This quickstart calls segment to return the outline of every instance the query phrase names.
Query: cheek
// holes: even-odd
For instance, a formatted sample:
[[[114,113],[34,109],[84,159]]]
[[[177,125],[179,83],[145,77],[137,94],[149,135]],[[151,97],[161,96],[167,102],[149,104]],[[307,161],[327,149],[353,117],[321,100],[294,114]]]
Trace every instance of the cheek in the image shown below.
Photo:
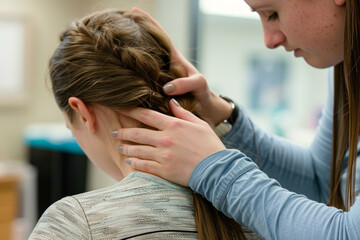
[[[319,8],[316,3],[311,4],[302,2],[295,1],[291,1],[287,7],[286,12],[283,8],[283,15],[281,21],[288,37],[293,41],[306,43],[307,44],[312,43],[316,44],[320,42],[318,36],[322,36],[324,33],[324,29],[323,25],[326,24],[326,19],[324,18],[325,10],[321,7],[319,13]]]
[[[311,14],[305,11],[296,11],[287,17],[289,18],[287,18],[289,22],[287,29],[291,38],[294,40],[301,42],[310,43],[315,41],[316,42],[319,40],[314,36],[320,33],[319,31],[320,29],[311,24],[309,20],[310,19],[312,18]]]

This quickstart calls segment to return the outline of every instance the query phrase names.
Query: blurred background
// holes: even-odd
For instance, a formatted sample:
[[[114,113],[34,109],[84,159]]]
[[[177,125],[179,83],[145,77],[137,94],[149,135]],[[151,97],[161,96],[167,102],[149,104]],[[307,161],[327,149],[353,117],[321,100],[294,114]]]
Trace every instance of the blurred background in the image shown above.
[[[270,51],[264,46],[260,21],[241,0],[66,0],[0,0],[0,170],[0,233],[1,239],[26,239],[42,212],[53,202],[64,196],[95,189],[113,184],[113,180],[95,168],[86,158],[65,126],[61,113],[55,103],[49,86],[47,69],[48,61],[58,44],[60,32],[73,20],[95,11],[110,8],[130,9],[136,6],[148,11],[166,30],[181,52],[196,65],[199,70],[205,75],[211,88],[221,95],[229,97],[246,108],[255,123],[271,132],[291,139],[301,144],[307,145],[311,142],[327,92],[327,69],[314,69],[306,65],[303,59],[296,59],[282,48]]]

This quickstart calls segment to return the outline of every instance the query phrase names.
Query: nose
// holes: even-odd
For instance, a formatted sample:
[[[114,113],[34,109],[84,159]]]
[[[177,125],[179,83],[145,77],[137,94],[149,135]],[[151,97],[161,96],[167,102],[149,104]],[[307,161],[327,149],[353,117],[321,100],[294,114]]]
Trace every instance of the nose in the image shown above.
[[[282,33],[279,29],[271,28],[265,28],[265,25],[264,28],[264,42],[266,47],[270,49],[274,49],[284,44],[286,37],[283,32]]]

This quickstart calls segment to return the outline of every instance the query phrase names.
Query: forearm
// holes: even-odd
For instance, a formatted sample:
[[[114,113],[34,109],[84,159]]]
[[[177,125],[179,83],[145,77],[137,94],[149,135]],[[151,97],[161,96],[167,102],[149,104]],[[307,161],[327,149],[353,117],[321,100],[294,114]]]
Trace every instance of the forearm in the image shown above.
[[[234,148],[238,149],[257,164],[261,170],[265,172],[269,176],[279,181],[281,185],[289,190],[304,194],[313,200],[322,201],[326,201],[328,197],[327,195],[328,183],[319,184],[317,176],[316,168],[314,168],[314,163],[313,152],[308,148],[306,148],[282,138],[266,132],[251,122],[251,120],[244,110],[240,110],[238,119],[235,124],[232,131],[228,134],[223,142],[230,148]],[[319,169],[323,177],[330,171],[325,173]]]
[[[348,213],[342,213],[342,211],[308,199],[305,196],[293,193],[281,187],[278,182],[261,172],[253,162],[243,154],[234,150],[225,150],[216,153],[203,160],[196,168],[193,173],[190,180],[190,187],[195,191],[203,195],[214,204],[214,206],[227,215],[233,217],[236,221],[253,229],[257,234],[265,239],[356,239],[360,233],[355,226],[360,220],[360,207],[357,201]]]
[[[226,137],[224,142],[228,148],[234,148],[238,149],[244,153],[259,165],[259,168],[271,177],[279,181],[281,185],[289,190],[304,194],[308,197],[314,200],[324,202],[328,200],[329,194],[331,159],[332,132],[333,116],[333,94],[334,90],[333,77],[333,69],[329,73],[328,85],[329,84],[327,101],[323,109],[317,130],[314,139],[309,147],[302,147],[283,138],[267,133],[253,123],[244,110],[240,109],[239,117],[232,130]],[[230,147],[228,143],[231,143]]]

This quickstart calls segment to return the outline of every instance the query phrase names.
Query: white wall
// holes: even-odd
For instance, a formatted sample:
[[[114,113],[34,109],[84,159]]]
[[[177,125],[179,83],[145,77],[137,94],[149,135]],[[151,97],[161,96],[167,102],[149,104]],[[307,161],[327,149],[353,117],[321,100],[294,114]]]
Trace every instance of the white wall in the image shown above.
[[[27,78],[30,84],[29,95],[25,104],[18,106],[0,106],[0,161],[6,160],[21,161],[26,161],[26,149],[22,141],[23,132],[26,126],[31,123],[54,122],[63,121],[62,116],[53,99],[52,94],[48,86],[46,86],[48,60],[58,44],[58,38],[59,34],[67,25],[72,20],[83,16],[94,11],[109,8],[130,9],[135,6],[144,9],[157,18],[180,49],[186,51],[188,43],[187,21],[181,19],[188,19],[188,13],[187,8],[189,0],[98,0],[1,0],[0,5],[0,16],[8,16],[25,18],[28,25],[30,34],[27,42],[29,52],[27,66],[28,67]],[[90,189],[97,188],[108,184],[113,181],[111,180],[94,168],[90,168]]]
[[[202,73],[206,76],[211,87],[218,93],[232,98],[247,108],[256,123],[268,130],[273,131],[271,122],[274,121],[265,114],[252,112],[249,108],[249,81],[250,77],[249,66],[249,57],[256,55],[261,55],[264,57],[281,57],[289,64],[290,70],[289,81],[287,92],[289,99],[289,110],[282,120],[287,136],[293,138],[299,142],[304,142],[308,143],[308,139],[300,139],[304,136],[294,136],[294,131],[303,130],[313,132],[310,121],[312,116],[325,101],[327,93],[327,74],[328,70],[323,70],[315,69],[307,65],[303,59],[297,59],[290,53],[285,52],[283,48],[272,50],[267,49],[264,45],[260,20],[220,16],[214,15],[204,15],[202,21],[203,28],[201,33],[199,67]]]
[[[58,35],[70,21],[91,12],[106,8],[116,8],[129,9],[135,6],[140,7],[152,14],[166,30],[182,53],[188,56],[190,51],[189,44],[189,12],[190,0],[64,0],[60,1],[50,0],[1,0],[0,9],[0,16],[17,16],[26,19],[30,34],[27,40],[28,49],[27,78],[30,84],[29,96],[25,104],[18,106],[0,106],[0,160],[13,160],[24,161],[26,157],[26,149],[22,142],[23,131],[27,124],[42,122],[62,121],[62,117],[46,84],[48,60],[58,43]],[[269,50],[264,47],[260,23],[255,20],[248,20],[207,15],[204,20],[199,49],[200,56],[199,63],[201,71],[207,78],[211,87],[217,92],[233,98],[242,105],[247,105],[249,72],[248,57],[256,53],[273,56],[274,53],[285,58],[291,65],[290,85],[288,91],[292,99],[290,103],[291,109],[285,123],[287,129],[303,129],[308,127],[309,115],[316,107],[324,102],[326,94],[326,71],[314,69],[306,65],[302,59],[296,59],[282,49]],[[112,182],[93,168],[90,168],[90,189],[97,188]],[[271,129],[268,118],[254,114],[255,121],[265,128]]]

